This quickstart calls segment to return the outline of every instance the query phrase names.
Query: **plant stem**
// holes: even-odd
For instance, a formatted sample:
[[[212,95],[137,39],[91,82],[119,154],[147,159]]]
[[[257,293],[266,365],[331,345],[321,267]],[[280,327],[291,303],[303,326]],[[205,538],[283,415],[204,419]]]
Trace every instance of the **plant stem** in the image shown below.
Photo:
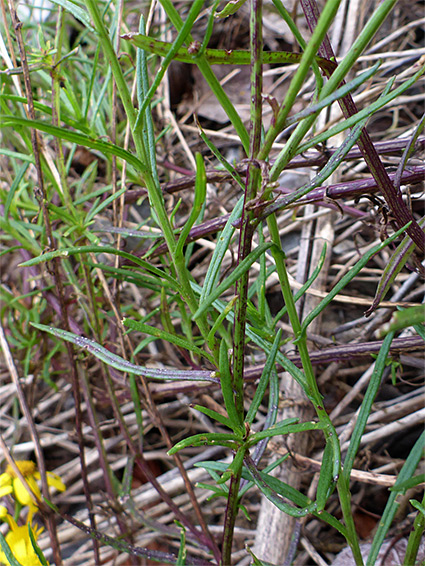
[[[240,483],[241,479],[242,469],[241,467],[236,474],[231,477],[224,524],[223,533],[222,553],[222,557],[220,566],[227,566],[231,565],[231,555],[234,527],[238,510],[238,496]]]
[[[259,165],[256,159],[259,152],[261,143],[262,107],[262,0],[252,0],[251,7],[250,31],[251,37],[251,103],[250,120],[251,126],[249,152],[249,161],[246,178],[246,183],[239,241],[238,264],[250,253],[255,227],[252,223],[253,213],[246,208],[247,203],[255,198],[261,178]],[[237,299],[235,309],[232,386],[234,391],[235,409],[242,424],[244,418],[243,391],[244,382],[243,377],[245,362],[245,335],[247,300],[249,277],[249,269],[241,277],[237,283],[236,290]],[[241,468],[233,477],[230,484],[223,537],[223,565],[230,564],[234,528],[237,515],[238,494],[241,476]]]
[[[416,563],[417,556],[419,548],[423,535],[425,528],[425,518],[424,514],[419,510],[415,518],[412,530],[409,536],[408,543],[404,560],[403,566],[409,566]],[[422,508],[425,504],[425,493],[422,499]]]
[[[397,189],[391,181],[366,129],[364,127],[357,143],[363,156],[395,219],[398,229],[411,222],[407,232],[411,238],[422,252],[425,252],[425,235],[403,200],[401,191]],[[316,0],[300,0],[311,32],[316,29],[319,16]],[[345,118],[349,117],[357,113],[357,108],[351,94],[347,95],[338,101]],[[376,30],[395,5],[397,0],[385,0],[379,8],[379,18],[377,15],[375,24]],[[329,40],[326,34],[318,51],[321,56],[330,60],[335,60],[335,55]],[[355,60],[361,53],[353,47],[353,57],[346,63],[353,65]],[[329,71],[325,71],[328,77],[333,76]]]

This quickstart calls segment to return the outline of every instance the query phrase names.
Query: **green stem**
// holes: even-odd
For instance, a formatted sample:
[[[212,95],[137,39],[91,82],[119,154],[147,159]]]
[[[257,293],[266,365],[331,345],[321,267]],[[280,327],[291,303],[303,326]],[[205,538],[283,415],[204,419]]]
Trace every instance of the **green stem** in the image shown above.
[[[241,223],[241,231],[239,241],[238,264],[250,253],[255,225],[250,221],[254,218],[252,212],[246,209],[247,202],[256,197],[258,188],[261,179],[259,163],[255,160],[260,150],[261,140],[262,114],[262,19],[262,0],[252,0],[250,25],[251,41],[251,102],[250,117],[251,127],[249,149],[249,162],[247,170],[246,185]],[[247,299],[249,279],[249,269],[241,277],[236,286],[236,292],[237,298],[235,308],[233,368],[232,383],[236,413],[242,424],[244,419],[244,390],[245,342]],[[238,495],[241,476],[241,465],[232,477],[229,491],[223,537],[223,552],[222,561],[223,565],[231,564],[231,553],[234,528],[237,515]]]
[[[231,556],[234,527],[238,509],[238,503],[240,480],[241,482],[242,466],[235,475],[232,475],[229,489],[223,533],[222,552],[222,558],[220,566],[227,566],[231,565]]]
[[[260,150],[261,140],[262,110],[262,0],[252,0],[250,29],[251,33],[251,106],[250,119],[251,123],[250,148],[249,153],[250,161],[247,168],[246,187],[244,198],[244,207],[241,222],[241,230],[239,242],[238,262],[240,263],[251,251],[252,239],[255,227],[252,223],[253,215],[246,207],[248,201],[255,199],[261,177],[259,166],[256,158]],[[236,286],[237,303],[235,309],[234,342],[233,371],[233,386],[235,394],[235,403],[236,409],[242,421],[244,416],[243,401],[243,379],[245,348],[245,334],[247,298],[249,279],[249,271],[246,271],[241,277]]]
[[[404,560],[403,566],[409,566],[416,563],[417,556],[419,548],[423,535],[425,528],[425,518],[424,514],[419,510],[414,521],[413,528],[409,536],[408,543]],[[422,506],[425,506],[425,493],[422,499]]]
[[[267,218],[271,238],[274,244],[271,249],[280,283],[291,326],[293,330],[300,356],[304,372],[306,385],[305,392],[307,396],[313,404],[319,420],[325,424],[324,433],[326,442],[332,444],[333,460],[333,466],[332,476],[335,482],[340,475],[341,467],[341,461],[340,448],[336,431],[326,411],[323,406],[322,397],[318,388],[308,350],[306,333],[302,331],[302,327],[297,312],[293,295],[290,286],[285,264],[285,255],[281,248],[280,238],[276,218],[274,214]]]
[[[356,566],[363,566],[364,563],[358,541],[358,537],[355,526],[351,506],[351,496],[349,484],[349,480],[343,475],[339,478],[337,486],[341,509],[346,527],[347,531],[346,539],[352,551]]]

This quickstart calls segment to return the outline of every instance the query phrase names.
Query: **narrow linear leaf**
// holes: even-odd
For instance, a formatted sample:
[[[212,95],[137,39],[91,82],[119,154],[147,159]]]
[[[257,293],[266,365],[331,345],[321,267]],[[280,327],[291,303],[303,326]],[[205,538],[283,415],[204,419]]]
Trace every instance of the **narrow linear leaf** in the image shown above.
[[[221,477],[217,482],[219,485],[223,484],[233,477],[238,475],[242,467],[244,458],[247,451],[246,446],[240,446],[233,458],[233,460]]]
[[[66,114],[66,110],[65,108],[61,114],[61,121],[68,126],[71,127],[88,135],[90,135],[91,131],[87,124],[84,120],[77,120]],[[26,97],[10,94],[0,94],[0,102],[2,99],[25,104],[27,104],[27,99]],[[52,113],[52,108],[38,101],[34,100],[33,102],[35,109],[51,117]],[[33,156],[29,156],[23,153],[20,159],[30,160],[32,163],[34,160]],[[2,150],[3,152],[8,150]]]
[[[320,519],[332,526],[346,538],[347,534],[346,527],[339,521],[326,511],[322,511],[320,514],[316,511],[315,506],[305,495],[271,475],[260,471],[249,462],[249,458],[244,459],[248,469],[242,471],[242,477],[252,481],[262,490],[254,478],[254,474],[256,474],[256,479],[261,481],[261,486],[270,490],[263,494],[268,498],[267,492],[277,497],[269,500],[285,513],[286,511],[280,506],[284,503],[282,497],[287,498],[300,508],[298,509],[288,505],[292,513],[295,512],[291,516],[299,517],[298,511],[302,513],[308,508],[312,508],[311,512],[315,517]]]
[[[327,442],[324,450],[317,489],[316,495],[317,511],[320,512],[323,510],[330,495],[331,488],[334,484],[333,475],[333,448],[331,443]]]
[[[229,433],[205,433],[191,436],[179,442],[167,452],[170,455],[174,454],[179,451],[190,446],[196,446],[215,445],[227,447],[234,449],[238,448],[238,443],[240,440],[239,436]]]
[[[205,61],[212,65],[251,65],[251,55],[249,50],[235,50],[215,49],[207,48],[202,55]],[[121,35],[122,39],[132,42],[135,46],[166,58],[173,44],[167,42],[161,41],[142,34],[132,32]],[[300,63],[303,54],[280,51],[263,51],[262,56],[264,64],[293,64]],[[191,54],[187,48],[181,46],[173,55],[173,60],[194,64],[198,64],[200,58],[195,51]],[[332,70],[336,67],[334,63],[320,57],[316,57],[317,63],[324,69],[328,69]]]
[[[144,368],[128,361],[116,355],[97,343],[85,337],[77,335],[67,331],[32,322],[31,325],[38,329],[49,333],[59,338],[72,343],[79,347],[86,350],[100,360],[112,367],[121,371],[129,372],[149,378],[161,380],[184,381],[211,381],[215,383],[219,382],[215,372],[199,370],[171,370]]]
[[[417,510],[425,517],[425,506],[416,500],[409,500],[410,504]]]
[[[234,224],[233,223],[240,218],[243,206],[243,197],[241,197],[234,208],[229,217],[224,228],[218,238],[217,243],[206,274],[200,297],[200,304],[202,304],[211,293],[216,285],[219,276],[219,272],[222,265],[223,259],[225,254],[228,249],[230,242],[235,230]]]
[[[191,212],[180,234],[175,251],[176,256],[183,253],[183,248],[190,231],[193,226],[199,217],[206,198],[206,181],[207,181],[204,161],[203,157],[200,153],[196,153],[196,170],[195,191],[194,200]]]
[[[97,150],[108,156],[113,155],[124,160],[141,173],[146,173],[147,169],[144,163],[128,151],[118,146],[111,143],[95,139],[85,134],[68,130],[45,122],[12,116],[3,116],[3,126],[24,126],[44,132],[60,139],[64,139],[73,143]]]
[[[131,254],[112,247],[102,246],[91,245],[87,246],[64,248],[50,252],[45,253],[19,264],[19,267],[27,267],[40,264],[58,257],[63,257],[65,258],[72,255],[88,253],[97,253],[117,255],[129,260],[145,270],[150,272],[159,278],[159,282],[162,278],[168,282],[170,287],[177,291],[180,291],[180,287],[176,280],[167,274],[166,272]]]
[[[188,341],[187,339],[158,328],[150,326],[141,322],[130,319],[124,318],[122,322],[126,326],[132,330],[142,332],[149,335],[166,341],[179,347],[195,353],[201,357],[205,357],[214,365],[214,358],[209,354]]]
[[[147,54],[144,50],[137,48],[136,67],[137,97],[139,110],[133,127],[133,131],[137,131],[141,127],[144,147],[147,151],[147,159],[149,162],[149,167],[155,179],[155,182],[159,184],[156,156],[156,145],[154,128],[152,114],[149,100],[147,99],[147,95],[149,88],[149,71],[147,58]],[[141,14],[139,24],[139,32],[145,33],[145,20],[143,14]],[[146,104],[143,111],[143,101],[146,100]]]
[[[54,3],[62,7],[71,14],[86,27],[91,31],[95,31],[91,24],[90,19],[88,12],[76,4],[67,0],[50,0]]]
[[[304,390],[308,392],[309,387],[304,374],[302,370],[280,352],[278,351],[276,355],[276,362],[296,380]],[[271,351],[272,343],[259,336],[254,330],[251,325],[247,324],[246,327],[246,336],[255,344],[260,348],[268,355]],[[212,305],[219,313],[223,313],[228,305],[217,298]],[[230,311],[226,314],[226,319],[232,324],[234,324],[234,313]],[[191,284],[194,291],[199,295],[202,291],[199,285],[193,282]],[[310,399],[314,402],[313,398]]]
[[[235,168],[224,157],[219,150],[207,136],[204,131],[198,119],[195,117],[197,127],[201,138],[213,154],[221,164],[231,176],[238,184],[243,191],[245,187],[241,177]]]
[[[208,408],[197,405],[196,405],[192,408],[206,415],[212,419],[213,419],[227,427],[233,430],[233,428],[230,419],[219,413],[218,412]]]
[[[286,419],[293,422],[289,422],[283,421],[265,430],[253,434],[249,439],[249,445],[252,446],[262,439],[277,436],[281,436],[293,433],[297,433],[315,430],[322,430],[326,425],[320,422],[316,423],[312,422],[295,423],[299,419]]]
[[[319,101],[300,112],[290,117],[286,120],[285,127],[287,127],[298,122],[302,119],[306,118],[320,111],[351,92],[355,90],[369,79],[375,74],[381,65],[381,61],[379,61],[373,66],[351,81],[347,83]]]
[[[305,293],[311,286],[317,278],[320,272],[323,267],[326,257],[327,245],[325,241],[322,249],[319,260],[312,274],[306,282],[300,288],[294,296],[294,302],[296,303]],[[274,318],[273,323],[274,328],[279,320],[280,321],[287,311],[287,306],[285,305],[278,313]]]
[[[425,430],[417,440],[409,454],[399,474],[388,500],[373,540],[369,555],[366,562],[366,566],[373,566],[376,564],[379,551],[400,505],[401,499],[399,493],[404,494],[405,490],[399,490],[399,486],[412,477],[420,461],[423,456],[425,443]]]
[[[403,233],[410,224],[410,222],[396,232],[382,243],[375,246],[364,255],[337,284],[328,294],[315,309],[312,310],[303,321],[301,331],[301,335],[304,335],[309,325],[322,311],[343,288],[357,275],[374,255],[379,252]]]
[[[398,274],[403,268],[411,256],[416,246],[412,241],[410,237],[406,236],[391,255],[390,259],[384,269],[377,288],[373,302],[370,308],[365,312],[365,316],[369,316],[378,307],[380,302],[383,300]],[[418,223],[422,229],[425,225],[425,218],[422,218]]]
[[[29,536],[31,543],[32,546],[42,566],[49,566],[47,560],[46,560],[42,551],[37,542],[32,529],[30,523],[27,523]]]
[[[179,551],[176,562],[176,566],[186,566],[187,562],[186,561],[187,554],[186,541],[186,531],[183,525],[177,521],[176,522],[176,523],[179,527],[181,529],[180,546]]]
[[[22,566],[20,562],[15,558],[3,534],[0,531],[0,546],[10,566]]]
[[[241,6],[247,1],[245,0],[230,0],[221,11],[215,13],[214,16],[217,18],[225,18],[236,13]]]
[[[366,119],[357,124],[347,136],[336,152],[333,154],[326,164],[314,178],[308,183],[287,196],[278,199],[272,204],[267,207],[259,218],[265,218],[272,213],[289,205],[295,202],[322,184],[325,180],[329,178],[342,162],[350,150],[356,143],[362,133],[363,128],[366,123]],[[272,168],[270,175],[273,177],[281,170],[282,164],[278,158]]]
[[[229,366],[229,360],[226,343],[223,339],[220,344],[219,357],[220,381],[221,389],[226,410],[231,424],[231,428],[235,431],[239,431],[242,436],[245,430],[240,417],[236,409],[235,402],[234,393],[232,385],[232,378]]]
[[[417,306],[411,307],[394,312],[389,322],[384,324],[379,331],[378,336],[380,338],[386,335],[390,332],[395,332],[408,327],[425,323],[425,303]]]
[[[388,105],[389,103],[416,83],[421,76],[425,73],[425,65],[423,65],[421,69],[410,78],[405,81],[398,87],[387,94],[380,95],[379,99],[362,110],[337,124],[321,134],[320,134],[305,142],[297,148],[297,153],[300,154],[317,145],[324,142],[328,139],[335,136],[344,131],[355,126],[359,121],[370,116],[383,107]]]
[[[267,499],[273,503],[278,509],[291,516],[300,518],[305,516],[316,510],[316,504],[311,502],[310,502],[303,508],[296,507],[284,501],[282,496],[269,486],[265,480],[263,475],[260,474],[259,471],[250,459],[251,458],[245,458],[245,464],[246,464],[252,479],[256,485]]]
[[[178,30],[178,34],[175,40],[169,49],[159,70],[156,74],[153,82],[149,90],[146,95],[142,105],[140,108],[140,114],[144,113],[165,74],[166,70],[173,59],[190,33],[193,25],[201,10],[205,0],[194,0],[191,5],[188,16],[182,27]],[[128,39],[128,36],[123,36],[123,39]],[[142,47],[139,44],[138,47]]]
[[[365,396],[363,400],[357,420],[352,434],[350,444],[344,462],[342,474],[348,482],[357,452],[361,443],[361,439],[365,429],[372,407],[374,401],[377,394],[385,367],[394,333],[390,333],[384,340],[376,361],[373,373],[370,380]]]
[[[250,426],[253,422],[259,407],[264,397],[269,381],[270,376],[275,364],[276,357],[280,343],[282,333],[282,329],[279,329],[277,333],[269,354],[260,379],[253,399],[247,414],[245,420]]]
[[[409,479],[404,482],[397,483],[397,484],[389,488],[390,491],[402,492],[403,491],[404,492],[409,489],[418,485],[425,483],[425,474],[423,473],[424,474],[419,474]]]

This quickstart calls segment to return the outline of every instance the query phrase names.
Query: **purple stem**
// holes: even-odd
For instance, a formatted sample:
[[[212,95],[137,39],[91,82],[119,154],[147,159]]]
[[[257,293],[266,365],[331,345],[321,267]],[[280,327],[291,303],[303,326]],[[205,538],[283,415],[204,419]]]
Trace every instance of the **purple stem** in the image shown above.
[[[371,140],[366,128],[363,128],[362,133],[358,140],[358,146],[367,165],[386,201],[394,217],[398,230],[411,221],[411,225],[407,228],[407,232],[411,238],[422,252],[425,253],[425,235],[419,225],[416,221],[403,200],[401,191],[397,190],[391,181],[385,168]],[[311,32],[315,30],[319,16],[319,11],[315,0],[301,0],[301,4],[309,27]],[[358,111],[351,94],[348,94],[338,101],[342,111],[346,119],[358,112]],[[335,61],[335,55],[327,35],[326,35],[319,49],[319,55],[326,59]],[[325,71],[328,77],[332,74],[328,71]],[[346,83],[343,81],[340,86]]]

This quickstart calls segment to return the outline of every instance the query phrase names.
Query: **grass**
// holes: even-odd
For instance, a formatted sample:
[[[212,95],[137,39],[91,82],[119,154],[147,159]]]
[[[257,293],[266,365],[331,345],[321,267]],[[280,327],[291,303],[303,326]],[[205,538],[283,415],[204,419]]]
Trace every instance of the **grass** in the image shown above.
[[[36,504],[47,531],[31,540],[39,560],[57,564],[144,563],[199,564],[305,564],[334,559],[336,548],[349,547],[354,565],[376,564],[393,530],[401,500],[407,492],[412,514],[404,562],[411,565],[422,550],[423,502],[415,490],[424,480],[418,469],[422,461],[421,361],[424,333],[419,278],[425,248],[419,184],[425,171],[418,156],[424,144],[419,100],[425,69],[418,44],[420,25],[407,24],[395,0],[385,0],[358,19],[356,33],[338,40],[340,1],[328,0],[319,11],[314,0],[302,0],[300,12],[289,12],[279,0],[270,7],[257,0],[224,6],[199,0],[181,6],[168,0],[139,6],[88,1],[84,4],[59,2],[39,26],[34,13],[21,27],[13,5],[5,12],[1,104],[1,216],[3,389],[2,450],[7,461],[35,458],[40,474],[43,500]],[[246,78],[242,106],[228,95],[219,71],[228,64]],[[415,431],[398,460],[384,439],[396,433],[385,411],[392,411],[398,426]],[[178,72],[188,72],[196,83],[183,98],[173,108],[170,99]],[[46,471],[58,472],[68,487],[62,495],[51,495]],[[9,513],[26,520],[13,491],[3,498]],[[270,14],[290,31],[274,37],[269,30]],[[357,485],[372,482],[368,497],[379,502],[370,509]],[[376,517],[375,533],[359,528],[366,513]],[[214,116],[225,113],[225,123],[206,118],[209,94]],[[366,558],[362,554],[362,537],[372,539]],[[309,481],[296,469],[302,463],[309,466]],[[196,93],[203,80],[208,90],[198,101]],[[270,542],[276,528],[285,534]],[[391,390],[390,401],[383,401],[385,388]],[[398,54],[385,57],[390,45]],[[314,553],[307,537],[317,540]]]

